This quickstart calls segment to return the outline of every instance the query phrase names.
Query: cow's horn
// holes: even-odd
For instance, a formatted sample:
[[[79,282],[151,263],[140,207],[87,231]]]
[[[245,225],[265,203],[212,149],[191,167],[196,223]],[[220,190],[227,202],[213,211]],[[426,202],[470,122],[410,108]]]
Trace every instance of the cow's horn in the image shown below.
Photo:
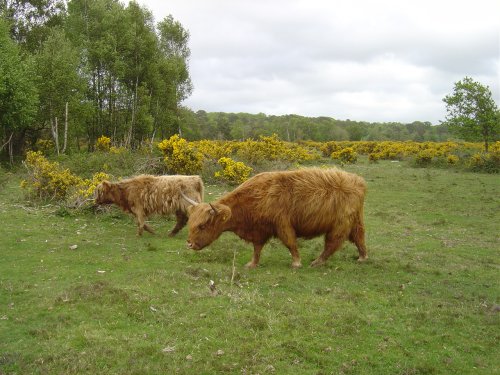
[[[209,204],[213,212],[213,214],[218,214],[218,210],[210,203]]]
[[[180,193],[185,200],[191,204],[195,206],[199,204],[199,202],[197,202],[188,197],[181,191],[180,192]]]

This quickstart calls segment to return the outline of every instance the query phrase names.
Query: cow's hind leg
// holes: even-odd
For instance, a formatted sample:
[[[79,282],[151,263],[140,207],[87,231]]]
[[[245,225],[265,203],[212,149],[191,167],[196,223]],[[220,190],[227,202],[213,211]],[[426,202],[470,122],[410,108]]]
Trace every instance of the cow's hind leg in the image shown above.
[[[252,258],[252,260],[245,265],[245,267],[250,268],[256,268],[259,262],[260,258],[260,254],[264,244],[260,243],[254,243],[254,250]]]
[[[367,251],[365,243],[365,233],[364,226],[362,222],[356,222],[351,231],[349,235],[349,240],[356,245],[359,253],[358,261],[363,261],[368,258]]]
[[[331,232],[326,234],[325,239],[324,251],[320,254],[321,255],[310,264],[314,267],[319,266],[325,263],[330,256],[340,248],[345,239],[344,237],[334,233],[335,232]]]
[[[169,237],[172,237],[176,235],[187,223],[188,219],[187,215],[183,212],[178,210],[177,212],[176,210],[176,218],[177,222],[176,225],[169,234]]]
[[[292,268],[298,268],[302,266],[300,256],[298,251],[297,246],[296,234],[292,226],[282,226],[280,230],[278,231],[277,235],[280,240],[286,245],[289,250],[292,257]]]

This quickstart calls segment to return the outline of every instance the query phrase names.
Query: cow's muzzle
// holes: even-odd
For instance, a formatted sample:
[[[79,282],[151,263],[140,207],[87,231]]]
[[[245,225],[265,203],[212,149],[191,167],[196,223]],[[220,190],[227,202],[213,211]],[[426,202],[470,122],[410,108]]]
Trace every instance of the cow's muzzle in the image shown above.
[[[201,250],[202,247],[195,243],[188,240],[187,242],[187,246],[189,249],[196,250]]]

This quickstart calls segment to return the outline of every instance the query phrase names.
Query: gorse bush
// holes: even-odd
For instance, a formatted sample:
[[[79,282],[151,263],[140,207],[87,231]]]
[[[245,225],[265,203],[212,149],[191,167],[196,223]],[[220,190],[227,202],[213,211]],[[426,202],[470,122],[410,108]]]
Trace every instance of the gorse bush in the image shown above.
[[[458,163],[459,161],[459,157],[455,155],[451,154],[449,154],[448,156],[447,154],[446,160],[449,165],[454,165]]]
[[[110,138],[103,135],[97,139],[96,146],[96,150],[99,151],[107,152],[110,150],[111,144],[111,140]]]
[[[158,148],[163,152],[166,166],[169,173],[174,174],[185,174],[183,175],[197,174],[202,170],[203,164],[203,154],[196,149],[191,143],[177,135],[173,135],[168,140],[164,140],[158,144]]]
[[[48,154],[54,151],[55,147],[55,143],[51,140],[45,139],[38,139],[35,144],[35,150],[38,151],[42,152],[44,154]]]
[[[336,141],[328,141],[330,142],[318,143],[317,142],[317,146],[320,151],[321,151],[323,156],[326,157],[330,157],[333,153],[342,149],[341,143]]]
[[[419,151],[417,155],[415,156],[415,160],[417,165],[424,166],[428,165],[432,162],[433,158],[437,157],[438,153],[435,149],[424,149],[420,151]]]
[[[119,147],[112,146],[109,148],[109,152],[112,154],[118,154],[116,155],[122,154],[128,152],[128,150],[124,147],[123,146]]]
[[[189,142],[178,135],[174,135],[158,144],[158,148],[162,151],[167,169],[169,173],[188,174],[204,173],[202,168],[214,165],[224,158],[235,159],[240,159],[242,164],[238,164],[242,174],[249,173],[245,164],[261,165],[273,162],[284,162],[289,163],[316,160],[321,157],[316,149],[305,147],[296,143],[282,142],[275,134],[269,137],[262,136],[257,140],[249,139],[241,142],[231,141],[216,141],[204,140],[193,142]],[[241,177],[223,177],[225,171],[219,171],[218,179],[226,178],[233,183]],[[233,165],[229,162],[228,167]]]
[[[496,152],[484,153],[477,153],[471,156],[468,162],[468,167],[473,171],[477,172],[496,173],[500,173],[500,153]]]
[[[67,169],[62,168],[57,162],[51,162],[46,159],[40,151],[28,151],[24,164],[28,170],[28,179],[21,182],[21,186],[28,189],[31,194],[41,199],[55,199],[59,200],[65,198],[70,188],[74,187],[83,183],[82,179],[72,173]]]
[[[242,162],[237,162],[230,158],[226,157],[223,157],[218,160],[218,164],[224,168],[220,171],[215,172],[215,178],[234,185],[240,184],[248,179],[253,169],[247,166]]]
[[[81,207],[87,203],[93,200],[95,190],[98,185],[105,180],[110,180],[111,176],[104,172],[98,172],[93,175],[91,179],[84,179],[76,186],[72,189],[67,199],[68,205],[72,207]]]
[[[353,147],[347,147],[336,151],[331,154],[331,158],[335,160],[339,160],[343,163],[352,164],[356,163],[357,159],[358,156]]]
[[[498,165],[500,142],[491,145],[490,153],[482,155],[484,148],[481,143],[453,142],[437,142],[389,141],[376,142],[372,141],[336,141],[320,142],[304,141],[297,143],[285,142],[279,139],[277,134],[270,136],[260,136],[258,140],[249,139],[244,141],[217,141],[203,140],[189,143],[176,136],[168,141],[163,141],[160,148],[164,150],[165,155],[173,155],[173,142],[185,142],[183,147],[187,150],[178,156],[179,162],[193,160],[195,164],[204,159],[203,168],[212,167],[223,157],[237,159],[256,168],[287,168],[292,165],[319,159],[322,155],[339,161],[343,164],[356,163],[360,155],[367,155],[370,162],[376,162],[380,160],[408,160],[421,167],[437,166],[441,167],[458,166],[466,167],[474,171],[483,171],[491,173],[499,169]],[[202,156],[193,157],[194,150],[198,151]],[[209,175],[214,175],[212,170]]]
[[[237,154],[239,158],[253,164],[261,164],[267,161],[272,161],[281,160],[291,162],[306,161],[315,160],[319,158],[318,154],[307,149],[295,143],[281,141],[275,133],[270,137],[260,136],[258,141],[248,139],[244,142],[240,142],[237,148]]]
[[[203,154],[205,158],[210,160],[217,161],[223,157],[230,157],[235,151],[239,142],[231,141],[220,141],[203,140],[199,141],[193,142],[194,147],[195,147]]]
[[[21,181],[21,187],[25,188],[32,197],[45,200],[46,199],[67,203],[71,206],[76,207],[80,207],[91,199],[98,184],[104,180],[110,179],[109,175],[103,172],[96,172],[91,179],[84,179],[74,174],[68,168],[63,168],[56,162],[51,162],[44,157],[41,152],[28,151],[25,162],[24,163],[28,171],[28,179]]]

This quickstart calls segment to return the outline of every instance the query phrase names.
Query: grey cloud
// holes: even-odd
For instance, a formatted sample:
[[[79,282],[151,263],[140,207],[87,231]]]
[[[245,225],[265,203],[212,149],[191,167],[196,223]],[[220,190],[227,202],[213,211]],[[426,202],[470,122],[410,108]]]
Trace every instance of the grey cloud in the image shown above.
[[[444,105],[441,99],[452,90],[454,82],[469,75],[492,88],[496,101],[500,100],[499,5],[498,0],[477,0],[474,4],[449,0],[423,0],[411,3],[392,0],[369,1],[359,0],[344,1],[300,0],[258,0],[250,2],[222,0],[207,1],[183,0],[162,1],[142,0],[159,19],[170,13],[191,32],[190,47],[192,51],[190,70],[194,86],[194,93],[184,104],[196,110],[277,114],[295,113],[310,116],[327,116],[372,121],[429,121],[437,123],[444,118]]]

